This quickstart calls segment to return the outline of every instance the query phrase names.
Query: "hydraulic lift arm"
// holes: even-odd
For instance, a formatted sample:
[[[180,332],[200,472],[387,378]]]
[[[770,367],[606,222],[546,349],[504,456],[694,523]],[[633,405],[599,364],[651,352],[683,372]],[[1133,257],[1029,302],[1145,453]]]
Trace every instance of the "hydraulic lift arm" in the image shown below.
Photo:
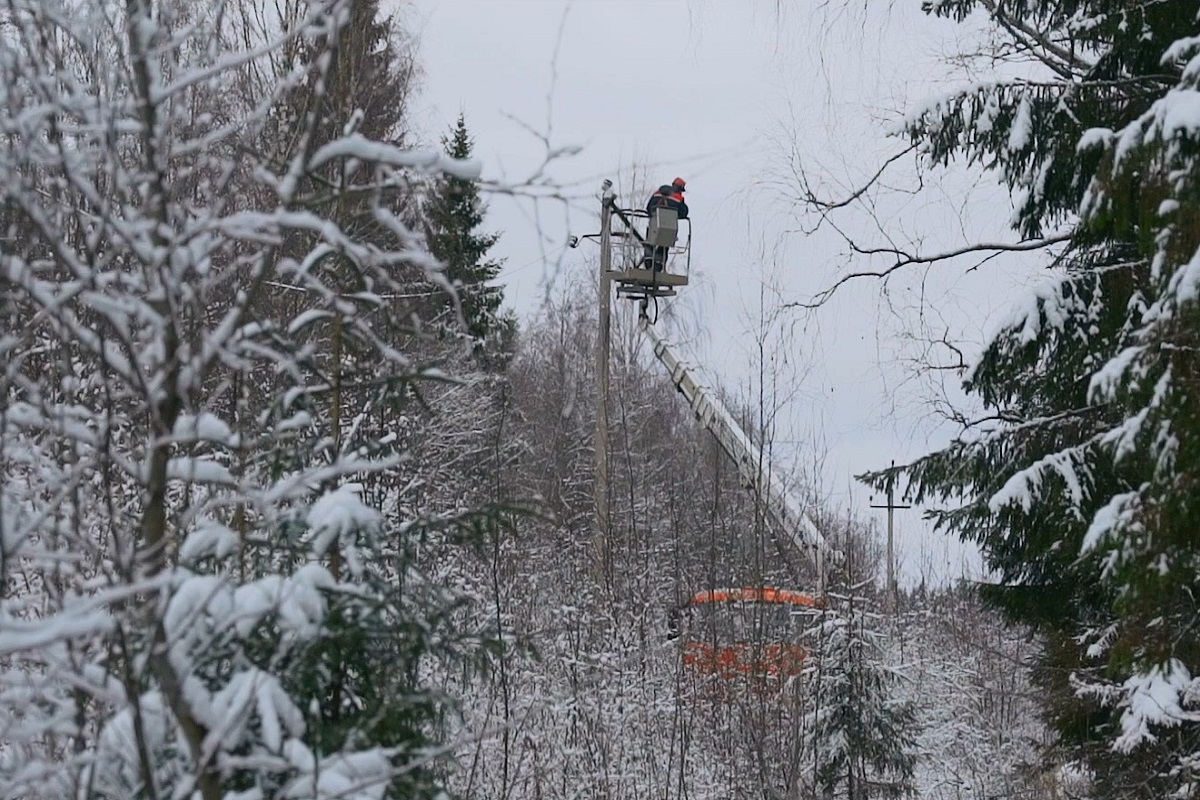
[[[659,333],[643,311],[638,323],[651,342],[655,356],[667,369],[674,384],[684,396],[701,424],[712,434],[724,451],[736,464],[742,484],[763,499],[766,512],[772,523],[802,550],[813,551],[819,581],[824,582],[824,557],[829,554],[829,547],[811,515],[786,489],[762,449],[751,440],[713,391],[697,382],[690,367],[678,357],[671,345]]]

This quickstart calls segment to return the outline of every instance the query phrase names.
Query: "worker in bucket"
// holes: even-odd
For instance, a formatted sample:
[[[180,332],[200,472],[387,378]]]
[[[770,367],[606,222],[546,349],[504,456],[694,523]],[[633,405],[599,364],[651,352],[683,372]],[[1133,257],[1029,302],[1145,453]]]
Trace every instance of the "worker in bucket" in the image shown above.
[[[684,198],[684,192],[687,186],[685,180],[677,176],[671,184],[663,184],[649,199],[646,206],[647,213],[653,217],[655,210],[661,207],[669,208],[677,212],[678,219],[688,219],[688,207]],[[652,269],[657,272],[664,269],[668,247],[656,247],[648,243],[645,246],[645,256],[643,263],[644,268]]]

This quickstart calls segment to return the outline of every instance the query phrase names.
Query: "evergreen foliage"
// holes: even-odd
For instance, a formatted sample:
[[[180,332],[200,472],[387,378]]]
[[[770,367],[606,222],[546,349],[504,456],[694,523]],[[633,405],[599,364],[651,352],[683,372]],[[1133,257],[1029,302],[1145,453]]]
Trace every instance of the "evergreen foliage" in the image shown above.
[[[1194,1],[1118,4],[1092,0],[999,2],[957,1],[926,4],[929,12],[960,20],[978,8],[986,9],[999,32],[1039,58],[1042,76],[971,88],[914,116],[907,131],[934,165],[962,157],[1000,176],[1017,200],[1013,226],[1027,237],[1063,235],[1048,281],[996,333],[964,383],[989,411],[948,447],[898,470],[908,476],[912,498],[933,505],[937,526],[979,544],[999,582],[984,591],[989,600],[1046,635],[1049,642],[1039,675],[1050,691],[1046,711],[1062,737],[1058,758],[1081,760],[1092,774],[1097,796],[1142,797],[1190,796],[1200,791],[1200,682],[1200,639],[1193,631],[1200,556],[1200,495],[1195,488],[1200,469],[1200,340],[1200,112],[1200,21]],[[890,472],[866,476],[883,487]]]
[[[850,798],[903,795],[926,774],[950,775],[921,796],[960,800],[967,772],[974,786],[1026,788],[1013,769],[1012,719],[990,713],[991,702],[1015,705],[1022,691],[960,657],[981,652],[972,642],[942,645],[904,681],[890,668],[922,661],[879,640],[858,598],[827,622],[821,675],[783,686],[727,688],[683,672],[667,611],[699,587],[806,583],[728,463],[627,329],[615,360],[611,531],[594,532],[591,477],[595,424],[595,299],[577,291],[544,312],[509,375],[447,382],[420,367],[423,332],[397,298],[442,282],[413,231],[410,201],[436,156],[403,150],[403,113],[413,72],[374,0],[283,3],[277,38],[231,37],[226,5],[132,1],[114,18],[111,3],[80,0],[57,16],[40,0],[9,0],[10,46],[0,59],[0,454],[0,797],[438,800],[448,788],[467,798],[792,798],[811,788]],[[445,158],[443,227],[429,229],[485,357],[507,354],[514,324],[499,314],[491,236],[478,232],[484,210],[469,172]],[[956,694],[967,753],[911,752],[914,713],[945,714],[947,705],[921,695],[925,672]],[[482,506],[534,495],[551,515],[510,519]],[[942,607],[912,625],[923,647],[943,622]],[[461,117],[445,149],[464,158],[472,149]],[[1064,624],[1064,663],[1081,655]],[[533,648],[510,647],[509,625]],[[773,644],[760,629],[750,647]],[[1086,716],[1079,736],[1094,743]],[[486,539],[490,552],[462,544]]]
[[[871,590],[880,562],[875,531],[851,518],[827,520],[822,529],[842,554],[833,570],[834,589],[826,593],[827,606],[811,623],[813,629],[805,635],[815,643],[805,689],[810,695],[804,725],[812,755],[813,784],[822,797],[855,800],[901,797],[915,793],[916,742],[920,733],[914,702],[902,690],[903,674],[888,664],[887,637],[878,627],[883,621],[863,592]]]
[[[499,312],[503,299],[503,288],[491,284],[499,272],[503,262],[488,259],[487,254],[499,239],[499,235],[480,232],[486,211],[477,182],[453,176],[442,176],[437,180],[425,209],[427,242],[431,253],[444,264],[446,277],[456,290],[469,337],[475,341],[477,351],[485,350],[494,353],[510,350],[515,329],[515,317]],[[460,115],[451,133],[442,140],[446,154],[455,159],[468,159],[473,155],[474,143],[467,129],[464,115]]]
[[[898,797],[914,793],[916,717],[912,703],[896,696],[900,677],[883,663],[882,634],[867,627],[870,615],[861,609],[862,598],[845,597],[845,612],[824,614],[819,627],[818,663],[812,683],[813,705],[811,731],[815,761],[815,782],[824,797],[851,800]]]

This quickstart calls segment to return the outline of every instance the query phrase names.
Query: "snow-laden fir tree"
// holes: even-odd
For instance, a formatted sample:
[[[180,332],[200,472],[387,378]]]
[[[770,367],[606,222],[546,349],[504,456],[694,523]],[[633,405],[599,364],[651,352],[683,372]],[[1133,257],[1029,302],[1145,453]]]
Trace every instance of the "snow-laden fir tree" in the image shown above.
[[[403,517],[391,474],[404,458],[386,421],[421,372],[384,332],[404,331],[405,312],[385,297],[400,292],[402,275],[434,264],[388,201],[418,163],[473,177],[471,166],[369,139],[333,110],[343,48],[354,48],[358,4],[339,0],[285,6],[288,15],[246,37],[228,35],[243,7],[225,3],[4,1],[0,73],[0,522],[0,796],[29,798],[432,798],[440,744],[428,736],[449,704],[422,684],[431,660],[472,642],[447,624],[459,599],[421,575],[411,551],[431,522]],[[333,212],[353,202],[368,226],[351,225]]]
[[[1049,279],[1000,327],[967,378],[966,387],[988,410],[948,447],[904,468],[916,500],[942,506],[934,515],[941,527],[979,544],[999,583],[987,595],[1018,620],[1033,625],[1048,641],[1038,677],[1047,689],[1046,712],[1060,734],[1059,760],[1080,762],[1100,797],[1198,796],[1200,790],[1200,640],[1194,629],[1200,558],[1200,390],[1200,13],[1192,0],[1137,3],[952,0],[926,4],[929,12],[961,21],[974,12],[988,14],[1004,53],[1022,53],[1029,77],[984,83],[933,105],[910,120],[907,132],[933,165],[961,158],[997,173],[1015,195],[1014,227],[1031,242],[1058,243]]]
[[[814,786],[821,797],[854,800],[901,797],[912,794],[915,757],[916,718],[913,704],[903,699],[896,690],[900,675],[885,663],[881,646],[882,634],[867,624],[876,616],[866,611],[862,596],[830,594],[839,610],[823,612],[816,622],[815,664],[806,683],[808,716],[804,728],[809,739]]]

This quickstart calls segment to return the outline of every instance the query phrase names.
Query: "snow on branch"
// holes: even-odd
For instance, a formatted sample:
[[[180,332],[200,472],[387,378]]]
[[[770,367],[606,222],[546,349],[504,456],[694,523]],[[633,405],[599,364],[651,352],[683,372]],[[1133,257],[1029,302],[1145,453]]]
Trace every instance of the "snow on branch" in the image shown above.
[[[310,168],[317,169],[335,158],[349,158],[396,167],[413,167],[442,172],[463,180],[473,181],[480,179],[481,163],[475,160],[460,160],[451,158],[439,150],[408,150],[384,143],[371,141],[358,134],[351,134],[317,148],[309,163]]]
[[[1117,752],[1128,754],[1141,744],[1157,741],[1157,736],[1152,732],[1151,727],[1175,728],[1185,723],[1200,722],[1200,713],[1188,707],[1196,705],[1194,699],[1200,691],[1200,681],[1193,677],[1187,667],[1177,659],[1171,659],[1167,664],[1154,666],[1144,672],[1133,675],[1123,683],[1120,704],[1124,709],[1121,716],[1121,732],[1112,745]]]
[[[1015,505],[1028,514],[1033,507],[1036,499],[1044,490],[1043,482],[1048,474],[1053,473],[1063,480],[1073,508],[1077,511],[1084,498],[1083,480],[1087,475],[1089,461],[1083,448],[1076,447],[1047,455],[1019,471],[1009,478],[1003,486],[988,499],[987,506],[992,513],[997,513],[1006,506]]]

